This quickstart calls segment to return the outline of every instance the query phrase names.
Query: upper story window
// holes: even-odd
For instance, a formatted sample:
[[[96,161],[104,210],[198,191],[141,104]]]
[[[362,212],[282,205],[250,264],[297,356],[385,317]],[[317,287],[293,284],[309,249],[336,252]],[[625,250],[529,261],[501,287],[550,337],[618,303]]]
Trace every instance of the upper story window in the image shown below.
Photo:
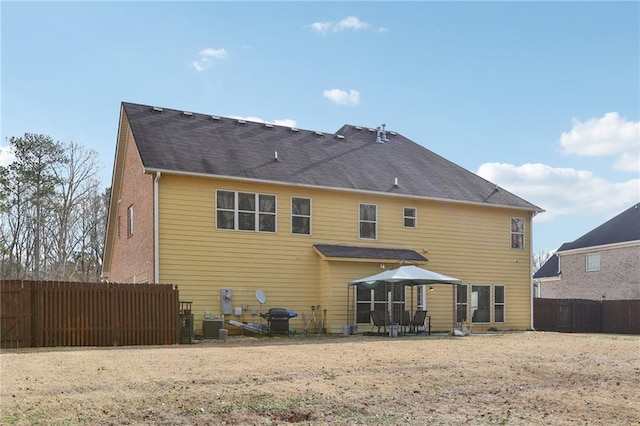
[[[600,253],[591,253],[586,255],[586,271],[588,272],[595,271],[599,271],[600,269]]]
[[[377,206],[370,204],[359,204],[359,237],[365,239],[377,239]]]
[[[127,210],[127,236],[129,237],[133,235],[134,217],[134,210],[133,205],[130,205]]]
[[[525,223],[523,218],[517,218],[511,217],[511,248],[524,249],[524,231],[525,233],[524,223]]]
[[[405,207],[403,210],[403,221],[404,227],[412,228],[416,228],[417,224],[417,212],[416,208],[409,207]]]
[[[276,232],[276,199],[275,195],[262,194],[245,192],[229,191],[218,190],[216,193],[216,215],[217,219],[216,223],[217,229],[239,230],[265,232]]]
[[[311,198],[291,197],[291,230],[292,234],[296,234],[311,235]]]

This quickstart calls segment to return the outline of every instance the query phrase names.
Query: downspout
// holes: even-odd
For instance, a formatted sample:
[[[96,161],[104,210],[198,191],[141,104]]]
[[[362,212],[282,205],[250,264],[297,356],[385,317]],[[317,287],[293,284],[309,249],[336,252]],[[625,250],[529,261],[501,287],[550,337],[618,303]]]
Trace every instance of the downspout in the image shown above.
[[[535,282],[532,278],[531,280],[530,295],[530,330],[535,331],[536,331],[534,325],[534,308],[535,286]]]
[[[154,283],[159,283],[159,219],[159,215],[158,208],[159,210],[158,192],[158,183],[161,177],[161,172],[157,171],[154,180]]]

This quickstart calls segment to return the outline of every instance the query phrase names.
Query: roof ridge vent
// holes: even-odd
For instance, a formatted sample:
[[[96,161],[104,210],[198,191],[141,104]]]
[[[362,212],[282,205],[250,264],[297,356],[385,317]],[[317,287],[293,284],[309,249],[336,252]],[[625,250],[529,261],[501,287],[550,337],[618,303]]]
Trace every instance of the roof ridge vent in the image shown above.
[[[247,122],[246,120],[238,119],[237,122],[237,124],[242,125],[246,124]]]
[[[388,132],[393,136],[395,136],[398,134],[396,132],[392,131]]]
[[[183,111],[182,115],[186,117],[191,117],[189,118],[193,117],[193,113],[192,112],[184,111]]]
[[[325,135],[323,133],[319,131],[315,131],[315,133],[317,136],[321,136]]]
[[[359,131],[362,130],[362,127],[358,126],[353,127],[356,128],[354,129]]]
[[[210,118],[211,120],[216,121],[221,121],[221,117],[214,115],[213,114]]]
[[[157,107],[153,107],[152,112],[161,113],[163,112],[163,108]]]
[[[264,127],[267,128],[273,128],[274,126],[273,124],[269,123],[264,123]]]
[[[368,128],[368,131],[372,133],[376,131],[376,129],[372,128]]]
[[[336,134],[335,137],[339,139],[345,139],[345,136],[340,134]]]
[[[292,132],[299,132],[299,129],[295,127],[291,127],[290,130]]]

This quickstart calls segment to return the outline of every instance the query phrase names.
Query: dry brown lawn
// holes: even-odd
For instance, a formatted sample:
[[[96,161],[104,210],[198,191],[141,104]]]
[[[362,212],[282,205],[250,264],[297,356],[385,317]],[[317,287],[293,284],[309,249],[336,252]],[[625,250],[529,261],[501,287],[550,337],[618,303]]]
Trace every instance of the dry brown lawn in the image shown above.
[[[141,347],[28,349],[1,351],[0,423],[5,424],[252,424],[440,424],[547,424],[551,425],[574,424],[605,425],[640,424],[640,336],[624,336],[525,332],[513,333],[475,334],[467,337],[427,336],[388,337],[356,336],[231,337],[225,342],[213,340],[190,345]]]

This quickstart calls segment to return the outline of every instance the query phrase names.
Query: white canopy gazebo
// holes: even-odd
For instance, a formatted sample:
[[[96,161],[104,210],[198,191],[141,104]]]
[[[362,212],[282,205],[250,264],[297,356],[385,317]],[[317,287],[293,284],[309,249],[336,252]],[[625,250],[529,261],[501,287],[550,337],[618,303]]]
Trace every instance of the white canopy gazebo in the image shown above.
[[[444,284],[452,285],[453,303],[453,319],[452,332],[455,328],[456,320],[456,285],[462,284],[461,280],[413,265],[404,265],[394,269],[386,270],[380,273],[370,276],[350,281],[349,286],[361,285],[371,289],[383,285],[387,288],[391,286],[413,287],[419,285]],[[350,312],[352,308],[349,295],[347,305],[350,311],[347,314],[347,321],[351,324],[351,317]],[[390,317],[394,323],[393,312],[390,312]],[[389,307],[392,301],[387,300]],[[413,299],[411,302],[413,306]]]

